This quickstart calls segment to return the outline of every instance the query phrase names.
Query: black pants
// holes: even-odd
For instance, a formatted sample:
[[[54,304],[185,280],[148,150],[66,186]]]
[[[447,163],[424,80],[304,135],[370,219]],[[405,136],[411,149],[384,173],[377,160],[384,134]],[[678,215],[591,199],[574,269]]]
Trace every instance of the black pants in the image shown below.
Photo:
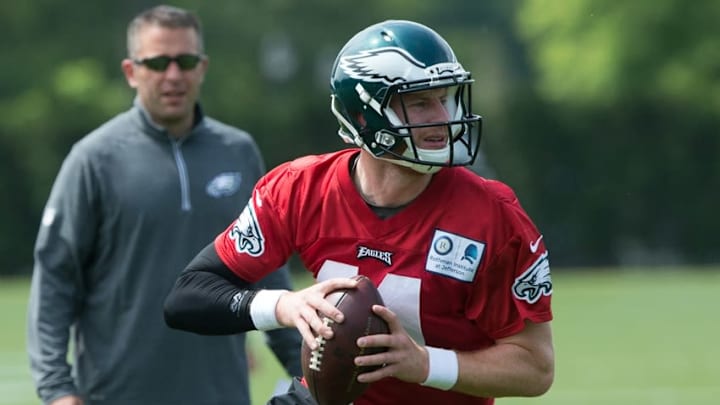
[[[300,378],[294,377],[291,385],[285,393],[274,396],[267,403],[267,405],[317,405],[306,386],[301,383]]]

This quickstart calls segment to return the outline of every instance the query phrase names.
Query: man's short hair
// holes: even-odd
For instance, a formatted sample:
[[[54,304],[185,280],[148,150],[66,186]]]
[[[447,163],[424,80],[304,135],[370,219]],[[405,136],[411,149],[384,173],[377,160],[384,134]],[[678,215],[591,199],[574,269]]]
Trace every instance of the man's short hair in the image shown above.
[[[167,5],[161,5],[148,9],[139,14],[129,23],[127,31],[127,49],[129,57],[135,57],[138,50],[138,34],[145,26],[155,25],[166,28],[189,28],[194,29],[197,34],[198,40],[198,53],[204,53],[204,47],[201,22],[197,15],[185,9]]]

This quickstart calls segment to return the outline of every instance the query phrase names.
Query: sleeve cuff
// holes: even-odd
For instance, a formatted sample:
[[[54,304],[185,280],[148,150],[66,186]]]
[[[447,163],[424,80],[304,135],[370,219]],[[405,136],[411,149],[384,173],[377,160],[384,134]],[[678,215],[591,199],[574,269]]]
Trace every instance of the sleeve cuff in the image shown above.
[[[250,305],[250,316],[257,330],[264,331],[275,329],[282,327],[276,318],[275,311],[277,303],[280,297],[288,291],[286,290],[261,290],[255,296]]]

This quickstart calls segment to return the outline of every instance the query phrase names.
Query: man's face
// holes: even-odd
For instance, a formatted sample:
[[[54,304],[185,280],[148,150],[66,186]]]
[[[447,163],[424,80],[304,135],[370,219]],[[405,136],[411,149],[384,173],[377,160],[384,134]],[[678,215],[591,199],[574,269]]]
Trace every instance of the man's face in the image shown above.
[[[140,100],[155,122],[172,131],[174,129],[189,130],[193,120],[193,109],[198,97],[207,67],[207,59],[203,58],[194,68],[182,71],[177,62],[171,62],[164,71],[153,70],[146,65],[134,63],[131,59],[123,59],[122,66],[129,85],[136,90]],[[189,28],[179,28],[173,29],[152,25],[142,28],[138,33],[136,54],[132,56],[136,61],[163,55],[173,57],[184,54],[200,55],[199,42],[196,32]]]
[[[389,105],[404,124],[412,124],[446,123],[450,119],[451,113],[447,110],[446,101],[449,93],[447,87],[394,96]],[[418,148],[432,150],[447,147],[449,134],[446,126],[430,126],[423,128],[415,128],[411,130],[413,141]]]

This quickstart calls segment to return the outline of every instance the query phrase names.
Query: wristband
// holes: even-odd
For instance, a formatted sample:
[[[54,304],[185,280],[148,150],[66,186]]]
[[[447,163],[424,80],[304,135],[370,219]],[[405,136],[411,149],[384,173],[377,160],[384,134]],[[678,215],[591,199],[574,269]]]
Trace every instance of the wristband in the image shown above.
[[[281,326],[276,318],[275,309],[280,296],[287,292],[286,290],[259,290],[250,303],[250,316],[257,330],[264,331],[280,328]]]
[[[429,364],[428,367],[429,370],[427,379],[421,385],[443,390],[450,390],[456,383],[458,378],[459,370],[457,355],[454,351],[450,350],[427,346]]]

